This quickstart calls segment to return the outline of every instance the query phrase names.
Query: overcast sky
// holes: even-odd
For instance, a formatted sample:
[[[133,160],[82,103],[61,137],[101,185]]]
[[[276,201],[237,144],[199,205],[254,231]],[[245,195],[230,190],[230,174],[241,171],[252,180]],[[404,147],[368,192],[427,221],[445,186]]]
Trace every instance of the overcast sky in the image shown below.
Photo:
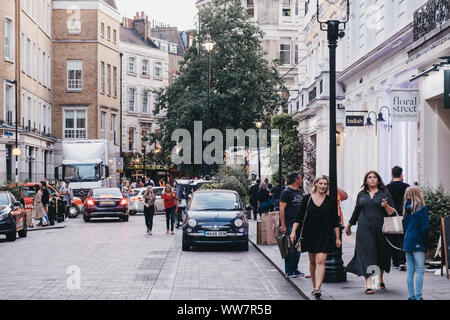
[[[116,0],[121,15],[129,18],[133,18],[137,12],[144,11],[149,17],[149,21],[154,20],[172,26],[177,26],[181,30],[195,29],[195,18],[197,11],[195,4],[196,0]]]

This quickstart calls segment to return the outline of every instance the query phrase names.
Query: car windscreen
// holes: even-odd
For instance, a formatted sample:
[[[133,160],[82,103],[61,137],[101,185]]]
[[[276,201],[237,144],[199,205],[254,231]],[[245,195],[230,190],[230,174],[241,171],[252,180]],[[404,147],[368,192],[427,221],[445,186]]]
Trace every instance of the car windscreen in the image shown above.
[[[123,197],[123,196],[119,189],[94,189],[93,192],[93,196],[96,197],[108,197],[119,198]]]
[[[161,196],[164,189],[165,188],[153,188],[153,189],[155,196]]]
[[[195,211],[221,210],[241,210],[241,207],[239,199],[237,195],[233,193],[207,192],[205,193],[194,193],[192,201],[190,205],[190,210]]]
[[[23,189],[23,197],[34,197],[36,193],[34,189],[34,186],[24,186]]]
[[[131,191],[130,196],[138,196],[142,191],[139,189],[135,189]]]
[[[10,201],[9,197],[8,197],[7,193],[0,193],[0,206],[5,206],[9,205]]]

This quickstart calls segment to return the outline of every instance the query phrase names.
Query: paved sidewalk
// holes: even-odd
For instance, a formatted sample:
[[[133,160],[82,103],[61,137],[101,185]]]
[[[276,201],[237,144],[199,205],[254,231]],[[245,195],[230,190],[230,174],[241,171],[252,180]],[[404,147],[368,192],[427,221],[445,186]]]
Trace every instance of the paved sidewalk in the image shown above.
[[[347,273],[347,282],[339,283],[324,283],[322,286],[322,300],[406,300],[408,296],[406,281],[406,272],[399,271],[392,268],[390,273],[384,275],[384,279],[386,286],[386,290],[376,290],[374,295],[367,295],[364,293],[365,289],[365,282],[363,277],[358,277],[352,273]],[[450,300],[450,281],[443,277],[434,275],[434,273],[425,272],[423,290],[423,298],[426,300]],[[250,231],[249,238],[251,242],[280,272],[284,274],[284,261],[281,257],[277,245],[256,245],[256,222],[250,219]],[[311,279],[303,278],[286,278],[306,299],[313,299],[311,294],[312,288],[312,284]],[[355,240],[355,228],[353,228],[353,233],[351,237],[343,235],[343,255],[344,265],[347,265],[353,256]],[[304,253],[301,256],[299,264],[299,270],[306,274],[309,274],[309,260],[308,255]]]
[[[39,222],[39,220],[33,219],[33,223],[34,227],[30,228],[29,226],[27,230],[29,232],[34,231],[45,230],[58,229],[65,228],[67,223],[72,219],[70,219],[66,218],[64,222],[58,223],[57,224],[56,220],[54,225],[49,225],[45,227],[41,226],[37,226]]]

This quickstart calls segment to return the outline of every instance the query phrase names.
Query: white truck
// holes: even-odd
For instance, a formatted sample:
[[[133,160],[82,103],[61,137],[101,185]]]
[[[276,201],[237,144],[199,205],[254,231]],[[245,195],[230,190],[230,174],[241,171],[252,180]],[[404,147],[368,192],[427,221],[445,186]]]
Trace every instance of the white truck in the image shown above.
[[[79,197],[84,201],[88,193],[92,188],[109,187],[108,144],[107,140],[77,140],[73,141],[63,141],[62,145],[63,153],[63,158],[62,165],[55,168],[55,178],[60,181],[69,181],[74,196]]]

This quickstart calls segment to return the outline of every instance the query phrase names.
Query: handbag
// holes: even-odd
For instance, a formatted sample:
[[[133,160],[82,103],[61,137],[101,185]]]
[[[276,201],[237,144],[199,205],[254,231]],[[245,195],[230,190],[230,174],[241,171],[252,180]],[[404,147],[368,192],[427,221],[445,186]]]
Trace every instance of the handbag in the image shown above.
[[[286,234],[284,234],[280,231],[277,236],[275,236],[276,241],[279,248],[282,259],[285,259],[289,254],[290,248],[291,246],[289,236]]]
[[[402,223],[403,217],[398,215],[388,217],[384,217],[384,221],[382,229],[383,234],[402,234],[404,233],[403,229],[403,225]]]

